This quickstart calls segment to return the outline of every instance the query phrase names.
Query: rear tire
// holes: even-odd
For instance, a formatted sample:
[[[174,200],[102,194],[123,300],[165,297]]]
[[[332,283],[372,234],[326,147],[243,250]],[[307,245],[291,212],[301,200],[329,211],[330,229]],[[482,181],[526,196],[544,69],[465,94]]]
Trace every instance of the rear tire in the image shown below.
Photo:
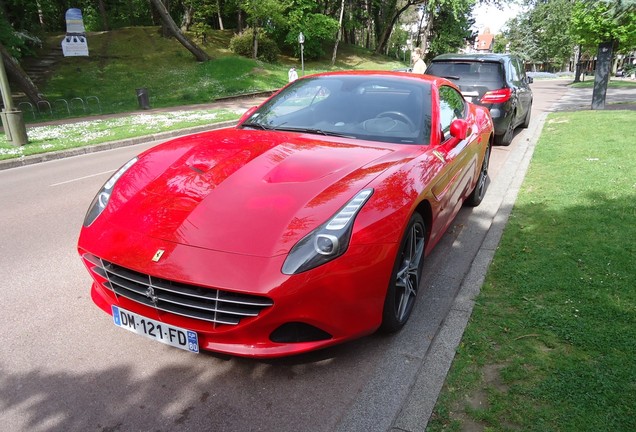
[[[384,304],[382,323],[380,329],[386,332],[397,332],[406,324],[412,312],[420,282],[423,267],[426,232],[424,221],[420,214],[415,213],[411,218],[401,241],[391,277]]]
[[[509,146],[513,138],[515,129],[514,124],[514,120],[517,113],[513,113],[511,117],[510,122],[507,126],[504,134],[495,136],[495,144],[502,146]]]
[[[521,127],[525,129],[529,127],[531,118],[532,102],[529,107]]]
[[[465,202],[469,206],[476,207],[481,203],[485,195],[488,185],[488,174],[489,160],[491,152],[491,147],[490,142],[487,147],[480,171],[478,179],[474,189],[468,197]]]

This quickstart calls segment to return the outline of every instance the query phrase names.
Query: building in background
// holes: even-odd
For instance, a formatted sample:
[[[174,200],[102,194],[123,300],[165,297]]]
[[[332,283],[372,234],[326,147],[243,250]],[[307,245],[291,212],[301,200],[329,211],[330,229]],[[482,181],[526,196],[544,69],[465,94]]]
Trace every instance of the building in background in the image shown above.
[[[481,53],[493,53],[494,41],[495,39],[493,34],[491,34],[490,29],[486,27],[483,33],[478,35],[476,41],[475,40],[474,52]]]

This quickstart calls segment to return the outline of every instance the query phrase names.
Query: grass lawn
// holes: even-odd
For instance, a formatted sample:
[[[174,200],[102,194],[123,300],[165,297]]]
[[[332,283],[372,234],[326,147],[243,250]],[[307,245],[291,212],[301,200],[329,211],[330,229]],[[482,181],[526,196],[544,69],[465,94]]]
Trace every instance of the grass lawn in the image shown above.
[[[70,57],[62,59],[51,77],[42,89],[51,106],[52,115],[46,112],[34,114],[21,107],[26,124],[68,117],[83,117],[82,121],[74,125],[28,127],[29,144],[17,148],[8,144],[5,134],[0,134],[0,160],[129,138],[209,123],[238,119],[240,113],[206,111],[202,110],[189,113],[139,114],[136,88],[147,88],[152,109],[207,103],[224,97],[277,89],[287,84],[289,67],[294,64],[300,72],[300,60],[282,56],[279,63],[270,64],[234,55],[227,48],[233,34],[231,30],[213,31],[205,44],[198,42],[214,59],[201,64],[174,39],[161,38],[157,27],[131,27],[108,32],[92,33],[88,35],[90,57]],[[332,67],[329,60],[305,62],[305,74],[334,70],[357,69],[389,70],[404,66],[400,61],[376,54],[362,48],[340,44],[336,64]],[[136,114],[115,120],[97,120],[91,115],[137,111]],[[58,45],[62,35],[53,35],[47,41],[50,46]],[[76,97],[86,101],[85,112]],[[68,102],[70,114],[61,99]]]
[[[619,79],[611,78],[608,84],[608,88],[636,88],[636,80],[624,79]],[[581,82],[571,84],[571,87],[576,88],[594,88],[594,77],[586,77],[586,80]]]
[[[632,140],[636,115],[634,111],[587,111],[550,114],[537,147],[530,167],[452,367],[428,427],[430,431],[484,430],[489,431],[635,431],[636,426],[636,161]]]
[[[238,119],[243,111],[235,112],[224,110],[192,110],[155,113],[144,113],[108,119],[94,119],[88,118],[82,121],[67,124],[30,127],[27,131],[29,143],[18,147],[10,145],[7,141],[5,135],[0,135],[0,160],[8,159],[90,145],[155,134],[161,132],[168,131]]]
[[[200,64],[177,40],[160,36],[158,27],[131,27],[105,32],[90,33],[88,37],[89,57],[69,57],[61,59],[53,75],[41,89],[52,107],[54,118],[69,116],[62,99],[70,103],[72,117],[84,116],[81,103],[72,99],[94,96],[98,98],[102,113],[117,113],[138,110],[136,88],[147,88],[152,108],[170,107],[211,102],[221,97],[277,89],[287,83],[289,66],[294,65],[300,71],[300,59],[281,56],[278,63],[272,64],[234,55],[228,48],[233,30],[214,30],[206,42],[196,41],[214,59]],[[381,69],[388,70],[404,66],[400,61],[383,56],[375,55],[371,51],[341,44],[336,64],[332,67],[328,58],[318,61],[306,61],[305,66],[306,74],[335,69]],[[99,113],[99,107],[92,97],[86,107],[90,114]],[[58,46],[62,35],[53,35],[46,41],[50,47]],[[25,110],[25,120],[29,122],[46,120],[39,114],[37,120]]]

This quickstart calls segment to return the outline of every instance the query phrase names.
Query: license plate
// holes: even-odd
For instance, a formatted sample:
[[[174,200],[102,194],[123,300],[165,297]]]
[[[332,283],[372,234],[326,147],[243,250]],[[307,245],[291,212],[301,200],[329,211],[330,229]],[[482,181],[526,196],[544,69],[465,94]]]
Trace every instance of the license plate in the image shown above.
[[[125,310],[113,305],[112,308],[114,324],[117,326],[137,334],[142,335],[168,345],[195,353],[199,352],[198,338],[196,332],[178,327],[166,324],[129,311]]]

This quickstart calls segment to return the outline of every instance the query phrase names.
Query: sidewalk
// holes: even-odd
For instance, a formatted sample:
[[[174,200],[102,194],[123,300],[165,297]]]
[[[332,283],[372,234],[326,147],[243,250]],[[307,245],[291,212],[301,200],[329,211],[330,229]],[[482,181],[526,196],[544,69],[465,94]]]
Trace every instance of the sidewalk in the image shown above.
[[[567,93],[555,107],[554,111],[567,111],[590,110],[593,92],[593,88],[569,88]],[[636,87],[632,88],[607,88],[605,110],[636,110]]]

